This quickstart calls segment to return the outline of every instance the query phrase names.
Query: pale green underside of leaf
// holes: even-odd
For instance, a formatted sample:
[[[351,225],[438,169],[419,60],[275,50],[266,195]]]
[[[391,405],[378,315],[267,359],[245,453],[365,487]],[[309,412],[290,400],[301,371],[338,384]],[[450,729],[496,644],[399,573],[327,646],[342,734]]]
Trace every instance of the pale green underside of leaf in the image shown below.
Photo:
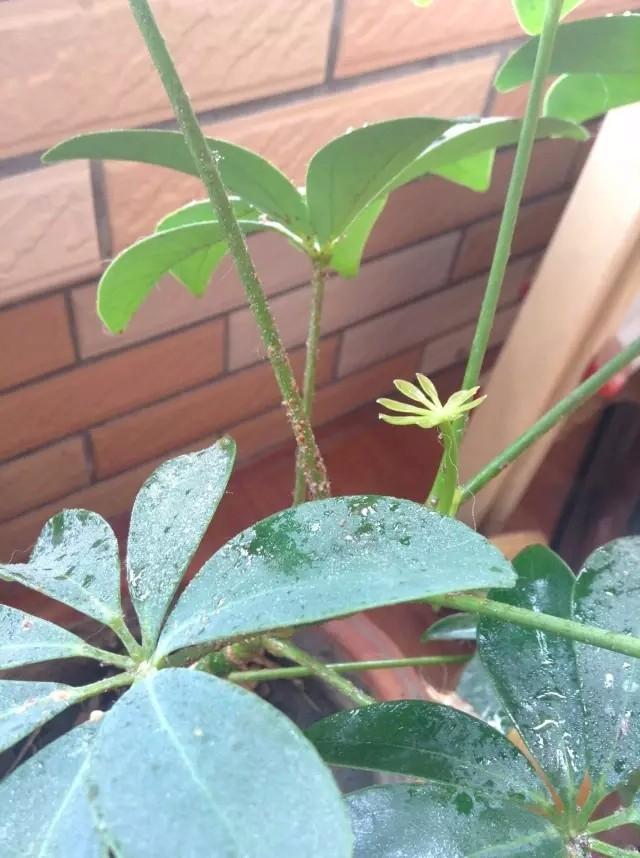
[[[287,177],[265,159],[253,152],[226,141],[208,138],[209,147],[219,153],[218,167],[227,190],[259,210],[280,221],[298,234],[303,235],[309,230],[307,210],[303,198]],[[197,177],[198,172],[180,132],[157,130],[116,130],[81,135],[62,142],[45,153],[43,160],[47,163],[76,159],[112,160],[133,161],[167,167]]]
[[[525,757],[500,733],[478,719],[450,707],[416,700],[373,704],[354,711],[340,712],[314,724],[305,732],[329,764],[406,775],[472,790],[486,796],[509,798],[549,807],[550,795]]]
[[[84,510],[65,510],[52,518],[45,524],[28,563],[0,565],[0,580],[17,582],[70,606],[108,626],[121,619],[120,586],[120,568],[117,541],[109,524],[95,513]]]
[[[179,856],[241,856],[245,858],[278,858],[297,855],[313,858],[348,858],[351,854],[351,834],[342,799],[331,776],[313,748],[288,718],[253,693],[201,672],[168,668],[135,684],[104,717],[96,740],[90,768],[91,799],[98,817],[119,858],[175,858]]]
[[[625,14],[583,20],[562,24],[558,30],[550,63],[549,75],[574,74],[617,74],[640,75],[640,14]],[[508,91],[528,82],[532,77],[539,36],[528,40],[509,57],[498,72],[495,85],[499,91]]]
[[[114,333],[121,333],[126,327],[162,276],[173,270],[195,296],[203,294],[215,269],[227,250],[220,225],[216,222],[208,221],[188,224],[159,232],[139,240],[116,256],[101,277],[98,288],[98,314],[108,329]],[[261,222],[241,221],[240,226],[245,234],[266,228]]]
[[[421,636],[421,640],[425,641],[436,640],[476,640],[477,616],[463,613],[458,613],[447,616],[435,621]]]
[[[0,670],[57,659],[91,655],[91,650],[81,638],[61,627],[12,607],[0,605]]]
[[[94,826],[88,802],[86,778],[90,746],[95,734],[95,725],[85,723],[51,743],[24,763],[0,784],[0,805],[2,812],[0,823],[0,854],[5,858],[102,858],[105,850]]]
[[[211,447],[195,453],[189,453],[163,463],[147,480],[136,497],[132,512],[127,552],[127,577],[131,598],[139,618],[145,644],[152,646],[157,639],[165,614],[192,557],[199,545],[225,491],[234,464],[236,448],[232,438],[223,438]]]
[[[513,4],[520,24],[524,31],[531,35],[539,34],[542,30],[546,5],[546,0],[513,0]],[[585,0],[564,0],[561,12],[561,18],[565,16],[573,9]]]
[[[371,788],[350,794],[347,799],[351,814],[355,840],[354,858],[453,858],[568,858],[562,836],[547,820],[530,812],[521,804],[507,800],[489,799],[466,789],[439,785],[409,785],[404,784]]]
[[[553,83],[545,96],[544,109],[545,115],[563,118],[578,122],[584,122],[605,113],[614,108],[640,101],[640,75],[588,74],[572,74],[562,76]]]
[[[515,580],[509,563],[483,537],[459,522],[426,509],[415,502],[377,496],[355,496],[307,503],[269,517],[235,537],[208,561],[184,591],[170,615],[159,642],[159,655],[198,643],[223,640],[292,625],[307,624],[387,604],[395,604],[455,590],[484,588],[498,582],[507,587]]]
[[[332,245],[332,254],[330,262],[330,267],[343,277],[352,278],[358,275],[364,250],[372,230],[378,218],[384,209],[387,201],[387,196],[382,196],[375,200],[359,213],[341,237]]]

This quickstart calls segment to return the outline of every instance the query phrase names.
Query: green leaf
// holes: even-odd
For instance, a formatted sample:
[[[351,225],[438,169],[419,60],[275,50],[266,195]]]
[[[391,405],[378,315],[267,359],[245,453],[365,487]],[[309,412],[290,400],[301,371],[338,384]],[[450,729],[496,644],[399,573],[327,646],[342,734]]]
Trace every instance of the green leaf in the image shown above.
[[[456,691],[459,696],[473,708],[475,715],[495,729],[504,734],[513,729],[513,723],[505,709],[502,701],[498,696],[490,676],[476,653],[464,668],[460,677]]]
[[[594,791],[601,794],[614,790],[640,768],[640,735],[636,726],[640,718],[640,660],[594,647],[575,645],[585,704],[584,714],[586,753]],[[636,636],[640,634],[640,590],[637,585],[640,572],[640,537],[629,537],[611,542],[590,555],[578,577],[574,592],[574,618],[581,622]]]
[[[341,797],[330,774],[311,745],[289,719],[255,695],[225,681],[201,672],[167,668],[136,683],[102,719],[90,766],[91,800],[116,854],[122,858],[175,858],[179,856],[236,856],[278,858],[288,855],[346,858],[351,855],[351,833]]]
[[[371,705],[354,711],[344,711],[315,723],[305,732],[326,761],[334,765],[402,774],[459,787],[490,796],[509,797],[532,803],[548,805],[551,800],[548,793],[525,757],[504,736],[481,721],[451,707],[414,700],[406,700]]]
[[[0,804],[3,818],[0,827],[0,854],[5,858],[69,858],[74,855],[83,858],[102,858],[103,846],[94,826],[86,794],[87,787],[86,780],[89,753],[96,729],[94,725],[85,723],[48,745],[20,766],[0,784]]]
[[[562,836],[549,821],[528,811],[524,806],[516,802],[485,797],[468,790],[440,785],[417,785],[404,784],[363,789],[347,796],[355,840],[354,858],[441,858],[513,858],[567,858]]]
[[[520,24],[524,31],[532,35],[541,33],[544,20],[545,9],[547,4],[546,0],[513,0],[513,4]],[[565,16],[574,8],[580,4],[584,0],[564,0],[561,12],[561,18]]]
[[[478,625],[478,640],[480,656],[509,714],[527,745],[562,798],[574,802],[585,773],[584,742],[582,720],[583,697],[572,640],[482,617]],[[544,546],[535,545],[523,550],[513,561],[518,577],[516,587],[510,590],[490,591],[489,598],[512,605],[565,618],[571,618],[574,575],[558,556]]]
[[[93,657],[92,649],[79,637],[55,624],[6,605],[0,605],[0,670],[56,659],[79,657]]]
[[[486,158],[490,158],[489,169],[493,158],[493,150],[517,143],[521,132],[522,119],[488,118],[455,124],[438,138],[398,176],[392,187],[395,188],[421,177],[428,173],[436,173],[463,184],[461,175],[455,176],[455,171],[467,169],[475,163],[478,171],[475,175],[480,190],[490,174],[487,170]],[[560,119],[548,118],[539,120],[536,131],[536,139],[563,138],[583,140],[590,136],[584,128]],[[469,177],[466,183],[473,187],[473,183]],[[474,163],[473,157],[480,157],[480,161]]]
[[[225,437],[206,450],[180,456],[164,463],[150,476],[137,495],[132,511],[127,551],[127,576],[131,598],[139,619],[145,645],[151,647],[155,644],[166,613],[191,559],[199,545],[225,491],[234,463],[236,448],[232,439]]]
[[[387,201],[387,196],[381,196],[370,204],[358,214],[343,234],[332,246],[332,254],[330,262],[330,267],[343,277],[354,278],[359,272],[363,253],[371,232]]]
[[[495,154],[495,150],[487,150],[464,158],[433,170],[435,175],[478,192],[485,192],[490,187]]]
[[[222,240],[173,265],[170,272],[179,280],[196,296],[201,296],[206,290],[213,274],[228,250],[226,241]],[[156,232],[162,232],[195,223],[211,223],[220,226],[210,201],[196,201],[188,204],[167,215],[156,225]],[[279,223],[269,220],[243,201],[235,199],[232,205],[244,234],[250,234],[266,230],[276,231],[283,235],[298,249],[302,249],[300,241],[296,235]]]
[[[164,230],[137,241],[114,258],[102,276],[98,288],[98,314],[108,329],[114,333],[121,333],[162,276],[170,271],[179,272],[186,287],[197,296],[201,296],[207,288],[211,275],[222,258],[226,244],[223,240],[221,227],[216,221],[204,221]],[[245,233],[265,228],[262,223],[244,221],[239,224]]]
[[[561,117],[577,122],[583,122],[603,114],[616,107],[640,101],[640,75],[590,74],[573,75],[562,75],[553,83],[546,95],[544,105],[544,114],[548,116]]]
[[[599,840],[595,838],[590,838],[586,845],[592,849],[594,854],[598,855],[609,856],[609,858],[635,858],[638,854],[638,850],[634,848],[625,849]]]
[[[65,510],[52,518],[45,524],[28,563],[0,565],[0,580],[17,582],[70,606],[108,626],[122,621],[120,594],[120,567],[117,541],[111,528],[104,519],[95,513],[84,510]]]
[[[0,753],[10,747],[36,729],[76,702],[77,689],[60,683],[5,680],[0,679]]]
[[[568,73],[585,74],[623,74],[640,75],[640,14],[623,14],[577,21],[561,25],[557,32],[549,70],[550,76]],[[498,72],[495,85],[499,91],[509,91],[529,81],[532,76],[539,38],[535,37],[528,40],[509,57]]]
[[[312,225],[321,244],[340,237],[358,214],[377,198],[387,192],[399,174],[421,154],[423,150],[454,123],[450,120],[427,117],[414,117],[380,122],[351,131],[333,140],[314,155],[309,164],[306,183],[307,199]]]
[[[232,539],[207,562],[185,590],[168,619],[157,650],[162,655],[191,644],[220,641],[283,627],[312,623],[382,605],[396,604],[450,591],[483,588],[494,583],[509,587],[514,579],[511,566],[488,541],[463,524],[410,501],[376,496],[339,497],[303,504],[263,520]]]
[[[421,637],[421,641],[444,640],[476,640],[477,617],[475,615],[463,613],[456,613],[444,617],[436,621],[425,631]]]
[[[222,140],[207,138],[209,147],[220,154],[218,165],[224,183],[228,191],[301,235],[309,232],[309,218],[304,200],[290,180],[267,160],[247,149]],[[44,154],[43,161],[49,163],[73,159],[93,159],[133,161],[167,167],[189,175],[198,176],[198,171],[181,134],[174,131],[150,130],[116,130],[80,135],[69,139],[57,145]]]

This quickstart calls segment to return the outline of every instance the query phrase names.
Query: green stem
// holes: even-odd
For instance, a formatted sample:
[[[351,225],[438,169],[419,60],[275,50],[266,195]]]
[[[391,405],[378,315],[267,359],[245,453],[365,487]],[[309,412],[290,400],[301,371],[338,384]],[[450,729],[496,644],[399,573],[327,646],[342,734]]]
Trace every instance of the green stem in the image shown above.
[[[623,634],[543,613],[525,609],[473,595],[458,594],[430,597],[424,600],[433,605],[473,613],[494,618],[506,622],[554,634],[597,647],[635,657],[640,659],[640,638]]]
[[[113,665],[127,671],[135,666],[135,661],[129,656],[121,655],[99,648],[86,644],[79,656],[91,658],[105,664]]]
[[[180,129],[207,191],[244,288],[248,303],[256,319],[266,351],[275,375],[300,454],[305,477],[311,497],[326,497],[329,493],[329,486],[325,467],[309,422],[306,417],[302,401],[288,357],[248,250],[245,239],[236,219],[217,166],[216,155],[208,146],[166,44],[147,0],[129,0],[130,7],[171,103]]]
[[[376,703],[375,699],[369,696],[350,681],[336,672],[332,669],[289,641],[285,641],[277,638],[265,636],[263,640],[264,648],[273,655],[295,662],[354,702],[359,706],[364,706]]]
[[[315,389],[316,370],[318,357],[322,310],[325,288],[325,272],[322,265],[314,261],[311,284],[312,292],[312,297],[306,346],[306,354],[303,384],[303,405],[307,419],[312,426],[312,414]],[[293,500],[293,506],[305,501],[305,490],[306,484],[303,464],[299,450],[296,459],[295,484]]]
[[[510,253],[526,179],[535,140],[538,120],[561,12],[563,0],[547,0],[543,27],[539,43],[520,135],[518,142],[488,279],[465,371],[462,388],[467,390],[477,385],[490,338]],[[431,492],[437,497],[442,495],[446,468],[444,454]],[[467,416],[456,421],[456,430],[460,440],[467,422]]]
[[[421,656],[409,658],[333,663],[325,666],[337,674],[371,670],[445,665],[465,663],[471,659],[470,655],[447,655],[442,656]],[[283,668],[270,668],[242,671],[234,671],[228,674],[226,678],[235,682],[257,682],[284,679],[296,679],[311,676],[315,673],[312,669],[304,667],[287,667]]]
[[[460,504],[473,496],[543,435],[556,425],[560,421],[574,411],[601,388],[609,379],[640,355],[640,336],[553,407],[480,471],[458,490],[454,513]],[[526,395],[526,387],[523,387],[523,395]]]
[[[143,648],[134,637],[128,627],[125,621],[122,617],[117,617],[110,625],[111,630],[116,634],[127,650],[129,654],[134,660],[138,662],[142,660],[144,656],[144,652]]]
[[[447,422],[440,425],[440,437],[444,448],[441,464],[441,477],[437,487],[439,494],[435,493],[436,485],[428,496],[425,504],[445,515],[450,515],[455,500],[458,483],[459,470],[458,463],[459,440],[454,424]]]
[[[589,846],[592,850],[601,855],[608,856],[608,858],[637,858],[638,854],[637,850],[633,848],[627,849],[621,848],[601,841],[596,839],[590,839],[588,843]]]
[[[640,814],[635,807],[630,807],[616,812],[609,816],[594,820],[586,826],[585,833],[590,834],[596,834],[605,831],[627,824],[633,824],[638,825],[640,822]]]
[[[134,680],[134,675],[128,672],[123,672],[91,684],[75,688],[72,697],[71,703],[78,703],[90,698],[98,696],[108,691],[132,684]]]

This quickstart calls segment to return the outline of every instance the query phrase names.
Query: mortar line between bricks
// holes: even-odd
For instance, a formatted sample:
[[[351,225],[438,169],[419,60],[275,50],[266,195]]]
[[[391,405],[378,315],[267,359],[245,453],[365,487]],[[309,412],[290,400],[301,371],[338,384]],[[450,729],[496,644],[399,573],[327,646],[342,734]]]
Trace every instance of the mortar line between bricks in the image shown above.
[[[328,86],[334,81],[335,77],[336,64],[340,49],[342,37],[342,27],[344,19],[344,6],[345,0],[333,0],[333,7],[331,25],[330,27],[325,70],[325,82]]]
[[[434,240],[494,218],[500,213],[501,204],[497,203],[496,208],[449,229],[424,236],[413,241],[392,247],[379,253],[364,257],[363,264],[379,260],[412,247]],[[96,285],[96,278],[85,278],[47,289],[40,293],[0,303],[0,313],[61,293],[68,289],[72,291],[76,289],[88,288]],[[530,195],[524,199],[522,208],[541,201],[546,198],[570,191],[574,185],[573,174],[571,166],[561,183],[541,193]],[[298,288],[309,281],[305,280],[294,283],[278,292],[268,296],[269,300]],[[132,346],[154,339],[183,328],[175,328],[136,342]],[[120,347],[100,354],[84,357],[82,361],[89,361],[121,350]],[[242,303],[218,314],[206,318],[213,319],[228,312],[234,312],[246,306]],[[503,147],[499,152],[508,152],[516,147]],[[428,176],[415,182],[428,181],[433,176]],[[184,325],[185,328],[194,323],[190,322]],[[129,347],[123,345],[122,349]]]
[[[334,78],[329,82],[323,82],[221,106],[196,111],[198,120],[204,125],[212,124],[232,119],[255,116],[273,109],[310,101],[317,97],[351,91],[364,86],[399,79],[433,69],[444,68],[476,59],[493,56],[497,58],[500,52],[515,47],[523,42],[523,38],[511,37],[486,44],[421,58],[398,64]],[[0,178],[45,168],[40,159],[49,146],[7,157],[0,162]],[[156,128],[172,130],[176,128],[175,119],[130,122],[128,116],[122,116],[122,127],[130,130],[135,129]],[[84,133],[81,129],[69,130],[68,136]]]
[[[46,382],[75,370],[108,360],[136,349],[140,349],[164,339],[178,336],[193,329],[215,322],[228,324],[232,315],[248,309],[244,303],[221,313],[187,322],[179,327],[166,331],[162,331],[147,338],[115,348],[107,352],[80,358],[78,363],[56,369],[33,378],[5,388],[0,393],[0,400],[5,396],[42,382]],[[464,227],[436,234],[368,258],[365,263],[379,261],[400,252],[464,231],[464,229],[494,218],[496,213],[474,220]],[[421,296],[426,298],[488,273],[484,270],[462,277],[443,281],[443,285]],[[342,332],[359,323],[377,317],[402,306],[407,302],[403,302],[334,330],[331,334]],[[308,287],[308,280],[289,287],[270,296],[270,301],[302,290]],[[250,364],[232,370],[228,368],[209,380],[213,380],[255,366],[263,361],[259,359]],[[565,192],[566,188],[530,198],[526,203],[534,203]],[[546,245],[512,256],[511,263],[540,252]],[[4,310],[12,309],[39,298],[32,298],[20,303],[1,308],[0,313]],[[70,287],[61,287],[57,292],[64,294]]]
[[[336,379],[333,379],[318,387],[318,393],[325,390],[360,373],[379,367],[405,353],[422,350],[443,336],[447,336],[460,328],[466,327],[470,323],[466,323],[433,338],[429,338],[422,343],[406,348],[373,363],[359,368]],[[211,435],[217,437],[232,432],[234,428],[246,423],[279,411],[279,406],[272,406],[232,424],[228,424],[220,430],[211,430]],[[159,455],[134,464],[127,468],[109,475],[101,479],[97,479],[85,488],[103,484],[120,477],[145,465],[153,467],[152,463],[164,454]],[[0,521],[0,526],[14,523],[24,516],[34,514],[58,500],[62,501],[69,493],[50,500],[36,507],[33,507],[14,517]],[[242,461],[242,466],[247,465],[281,446],[285,445],[288,441],[280,441],[273,444]],[[341,418],[358,409],[365,407],[367,403],[360,404],[325,421],[321,421],[316,425],[323,426]],[[454,359],[452,363],[440,368],[435,375],[452,369],[458,365],[462,370],[464,363]],[[47,444],[37,450],[38,452],[70,437],[78,437],[78,432]],[[519,302],[514,302],[500,309],[507,310]],[[178,449],[189,446],[190,442],[178,446]],[[14,550],[23,552],[29,549],[18,548]],[[199,438],[194,438],[191,443],[195,442]],[[170,451],[166,451],[169,456]],[[16,459],[25,454],[21,454]]]
[[[67,322],[74,355],[74,363],[65,366],[63,370],[69,371],[69,369],[79,365],[82,361],[80,350],[79,338],[76,323],[70,287],[65,287],[61,293],[64,305]],[[38,381],[45,377],[40,375],[30,380],[31,382]],[[23,382],[24,386],[30,382]],[[13,389],[18,389],[18,385]],[[6,391],[2,390],[2,394]]]

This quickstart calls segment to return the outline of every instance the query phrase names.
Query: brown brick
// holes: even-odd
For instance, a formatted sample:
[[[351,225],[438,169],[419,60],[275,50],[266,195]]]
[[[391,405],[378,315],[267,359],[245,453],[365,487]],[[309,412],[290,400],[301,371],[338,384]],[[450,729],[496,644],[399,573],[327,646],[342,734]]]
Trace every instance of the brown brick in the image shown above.
[[[280,396],[270,365],[263,363],[258,366],[239,372],[103,425],[91,430],[98,479],[109,476],[146,460],[169,452],[206,435],[212,435],[252,415],[260,413],[279,401]],[[324,342],[319,359],[317,383],[322,385],[330,376],[335,361],[336,337]],[[300,350],[292,356],[296,372],[300,377],[305,355]]]
[[[3,46],[3,74],[0,80],[0,96],[4,119],[0,133],[0,150],[5,154],[36,150],[83,130],[144,124],[173,116],[169,104],[125,0],[46,0],[45,9],[41,0],[23,0],[19,3],[0,3],[0,42]],[[255,0],[163,0],[156,0],[153,6],[197,111],[321,82],[324,77],[328,36],[332,13],[332,0],[271,0],[257,5]]]
[[[87,357],[108,352],[222,313],[246,303],[244,291],[231,259],[225,259],[214,275],[208,290],[202,298],[196,298],[170,276],[165,277],[160,285],[151,294],[123,334],[116,337],[108,333],[103,327],[96,313],[96,286],[79,287],[72,292],[72,299],[81,355]],[[263,233],[249,238],[249,246],[267,295],[273,295],[288,288],[308,281],[310,276],[310,264],[307,257],[295,249],[282,236],[271,233]]]
[[[223,363],[223,326],[220,321],[214,321],[60,374],[42,382],[37,382],[0,397],[0,423],[3,427],[0,443],[0,456],[10,456],[56,439],[214,377],[221,372]]]
[[[421,9],[409,2],[390,2],[386,0],[346,0],[336,72],[338,76],[348,76],[379,68],[397,65],[428,57],[488,44],[522,35],[510,3],[503,0],[468,0],[453,4],[435,3],[427,10]],[[629,7],[628,0],[587,0],[571,17],[591,16],[616,10],[623,11]]]
[[[19,299],[52,287],[95,275],[101,269],[96,235],[88,164],[69,163],[12,176],[0,181],[0,233],[2,237],[0,248],[0,304]]]
[[[356,281],[333,277],[328,280],[322,321],[322,329],[325,334],[345,327],[356,321],[440,287],[445,282],[458,241],[458,234],[448,234],[365,264]],[[310,295],[309,287],[305,287],[287,293],[271,301],[271,306],[285,343],[290,347],[305,341]],[[233,369],[248,365],[256,361],[263,353],[251,311],[246,307],[231,314],[229,322],[230,339],[229,352],[229,365]]]
[[[422,359],[421,370],[428,375],[432,375],[448,367],[466,360],[475,330],[475,323],[460,328],[434,340],[426,345]],[[515,305],[502,310],[496,314],[488,347],[494,347],[504,342],[519,311],[520,305]]]
[[[374,256],[459,227],[502,209],[513,162],[513,148],[497,153],[490,189],[484,193],[477,193],[434,176],[405,186],[392,194],[367,244],[367,256]],[[572,165],[581,144],[566,140],[543,140],[536,144],[525,189],[525,197],[537,196],[564,186],[571,178]]]
[[[354,326],[344,333],[338,369],[339,376],[344,376],[385,358],[404,348],[416,345],[455,329],[476,318],[480,306],[486,278],[482,276],[474,278],[454,287],[448,288],[433,295]],[[528,277],[532,263],[529,258],[512,263],[508,272],[502,299],[503,304],[518,300],[523,282]]]
[[[0,347],[2,354],[0,365],[0,389],[10,387],[65,366],[74,361],[74,352],[66,309],[62,296],[58,295],[0,311]]]
[[[523,206],[521,210],[511,253],[517,255],[544,247],[552,236],[567,201],[567,193],[561,192]],[[489,268],[493,254],[500,218],[496,217],[475,224],[468,229],[462,244],[454,272],[456,278],[467,277]]]
[[[87,485],[89,481],[89,473],[82,440],[76,437],[58,443],[29,455],[18,458],[0,465],[0,520],[12,517]]]
[[[482,112],[489,84],[497,66],[497,56],[484,58],[409,75],[343,92],[318,97],[208,126],[205,132],[253,149],[274,162],[297,182],[303,183],[308,161],[317,149],[350,127],[394,117],[427,114],[450,116]],[[160,168],[122,163],[106,163],[105,171],[114,248],[118,249],[152,230],[163,214],[195,197],[204,197],[203,191],[195,180]]]

